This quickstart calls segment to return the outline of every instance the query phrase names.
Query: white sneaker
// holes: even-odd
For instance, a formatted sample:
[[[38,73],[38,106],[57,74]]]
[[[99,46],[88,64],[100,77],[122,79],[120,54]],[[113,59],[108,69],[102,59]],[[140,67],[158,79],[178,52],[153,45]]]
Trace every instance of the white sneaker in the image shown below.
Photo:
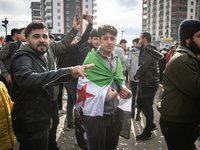
[[[64,109],[60,109],[62,110],[59,110],[58,114],[59,112],[59,115],[64,114],[66,114],[66,110]]]

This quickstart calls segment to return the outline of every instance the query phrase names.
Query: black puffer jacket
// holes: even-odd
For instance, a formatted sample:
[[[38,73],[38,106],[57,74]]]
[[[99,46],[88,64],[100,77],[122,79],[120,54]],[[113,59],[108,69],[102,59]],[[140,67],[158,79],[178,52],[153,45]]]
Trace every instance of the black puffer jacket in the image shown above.
[[[139,66],[137,71],[135,75],[139,80],[139,85],[145,87],[157,87],[159,84],[159,60],[163,58],[164,56],[160,52],[156,51],[156,47],[151,45],[150,45],[143,47],[143,52],[141,54],[139,58]]]
[[[50,123],[51,104],[54,92],[53,86],[63,82],[69,81],[69,80],[73,79],[73,74],[71,68],[66,68],[60,69],[56,71],[49,71],[45,59],[40,56],[37,56],[33,50],[27,45],[23,45],[19,48],[23,49],[27,49],[27,51],[18,51],[14,56],[11,63],[11,71],[12,83],[11,96],[15,103],[14,103],[12,115],[13,127],[24,132],[31,132],[38,131],[44,129],[48,127]],[[51,54],[48,50],[47,55]],[[45,57],[48,58],[50,57]]]

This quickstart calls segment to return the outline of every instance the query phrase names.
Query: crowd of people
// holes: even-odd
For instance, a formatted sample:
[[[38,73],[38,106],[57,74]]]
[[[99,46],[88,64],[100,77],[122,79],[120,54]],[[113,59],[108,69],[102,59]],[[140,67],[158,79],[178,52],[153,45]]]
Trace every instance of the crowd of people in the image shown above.
[[[92,150],[116,150],[120,136],[130,139],[130,124],[131,118],[137,121],[141,121],[141,112],[145,116],[146,122],[145,126],[141,134],[134,137],[138,140],[148,140],[153,138],[152,131],[156,130],[159,126],[154,123],[154,112],[153,108],[154,98],[160,83],[162,89],[157,104],[157,108],[160,113],[160,127],[163,134],[169,150],[188,150],[195,147],[194,143],[199,136],[198,130],[199,126],[200,107],[199,103],[200,97],[200,64],[199,60],[200,48],[200,21],[192,19],[182,21],[179,28],[179,45],[173,45],[168,49],[164,48],[159,51],[156,47],[151,44],[151,34],[147,32],[143,32],[136,38],[132,40],[133,45],[130,50],[126,45],[128,41],[121,39],[117,45],[117,38],[118,30],[112,25],[103,25],[93,30],[93,16],[87,15],[88,24],[79,42],[76,37],[82,19],[74,17],[74,21],[72,29],[66,34],[61,37],[56,37],[48,32],[48,28],[43,22],[37,21],[33,21],[26,26],[19,29],[15,28],[11,30],[11,35],[5,38],[5,44],[0,51],[0,67],[1,71],[0,94],[0,106],[1,110],[0,127],[0,150],[12,150],[18,140],[20,144],[20,150],[58,150],[56,139],[57,127],[59,123],[59,111],[63,110],[62,101],[64,87],[67,92],[67,98],[66,119],[68,131],[75,129],[76,138],[80,148]],[[126,87],[125,83],[130,84],[131,90]]]

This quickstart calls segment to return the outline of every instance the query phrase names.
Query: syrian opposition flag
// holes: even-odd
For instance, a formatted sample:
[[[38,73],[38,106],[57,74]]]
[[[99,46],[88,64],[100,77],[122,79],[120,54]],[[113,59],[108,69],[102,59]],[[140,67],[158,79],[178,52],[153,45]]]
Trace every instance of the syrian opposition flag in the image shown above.
[[[83,80],[80,76],[78,80],[77,90],[77,94],[76,111],[77,109],[78,111],[81,106],[83,113],[83,115],[90,116],[103,116],[104,108],[104,103],[106,95],[108,89],[114,80],[120,87],[125,87],[124,83],[124,77],[122,71],[122,67],[120,59],[118,57],[117,65],[117,69],[114,75],[112,73],[110,69],[104,60],[96,53],[95,49],[92,49],[90,53],[88,53],[83,65],[89,64],[93,63],[96,66],[85,70],[85,71],[87,75]],[[125,111],[131,112],[131,105],[132,101],[131,98],[127,99],[123,99],[119,96],[118,95],[119,103],[119,108],[120,108]]]
[[[3,37],[1,35],[0,42],[0,46],[4,45],[3,44]]]

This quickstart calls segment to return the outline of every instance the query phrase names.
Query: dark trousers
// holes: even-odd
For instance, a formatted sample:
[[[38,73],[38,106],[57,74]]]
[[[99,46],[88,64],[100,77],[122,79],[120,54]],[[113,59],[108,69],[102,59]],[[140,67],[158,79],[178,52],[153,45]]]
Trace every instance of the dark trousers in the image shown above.
[[[48,146],[49,130],[49,128],[47,128],[45,129],[40,131],[32,132],[28,133],[26,132],[16,131],[18,130],[14,129],[14,132],[20,145],[19,149],[22,150],[47,150]]]
[[[52,103],[52,107],[51,112],[52,110],[51,114],[52,114],[53,125],[51,131],[49,133],[49,143],[48,150],[58,150],[59,148],[57,146],[56,137],[57,127],[59,123],[58,108],[58,102],[57,100],[53,100]]]
[[[87,137],[87,141],[88,149],[91,150],[116,150],[117,148],[119,137],[120,132],[122,128],[122,124],[119,117],[118,111],[117,111],[112,115],[108,115],[101,117],[99,117],[83,116],[83,125],[85,129]]]
[[[148,133],[150,133],[152,129],[154,117],[153,106],[154,97],[156,93],[158,87],[143,87],[139,85],[138,88],[138,92],[137,105],[141,110],[145,116],[146,118],[146,126],[144,130],[145,131]]]
[[[77,80],[72,80],[72,81],[65,83],[64,84],[64,85],[67,90],[68,99],[67,100],[67,115],[66,117],[67,121],[67,125],[70,126],[74,125],[75,119],[74,121],[74,117],[73,117],[75,113],[74,108],[76,102],[76,98],[77,84]]]
[[[137,88],[138,82],[130,81],[130,85],[132,93],[132,115],[135,116],[135,108],[136,100],[137,92]],[[140,115],[141,110],[139,109],[141,108],[137,107],[137,115]]]
[[[59,86],[59,90],[58,99],[58,109],[61,110],[62,108],[62,103],[63,89],[63,84],[62,82]]]
[[[161,118],[160,119],[160,124],[161,130],[165,138],[165,140],[167,144],[169,150],[189,150],[189,146],[194,144],[194,143],[198,137],[198,134],[196,134],[195,129],[198,126],[193,124],[180,123],[170,122],[165,120]]]

